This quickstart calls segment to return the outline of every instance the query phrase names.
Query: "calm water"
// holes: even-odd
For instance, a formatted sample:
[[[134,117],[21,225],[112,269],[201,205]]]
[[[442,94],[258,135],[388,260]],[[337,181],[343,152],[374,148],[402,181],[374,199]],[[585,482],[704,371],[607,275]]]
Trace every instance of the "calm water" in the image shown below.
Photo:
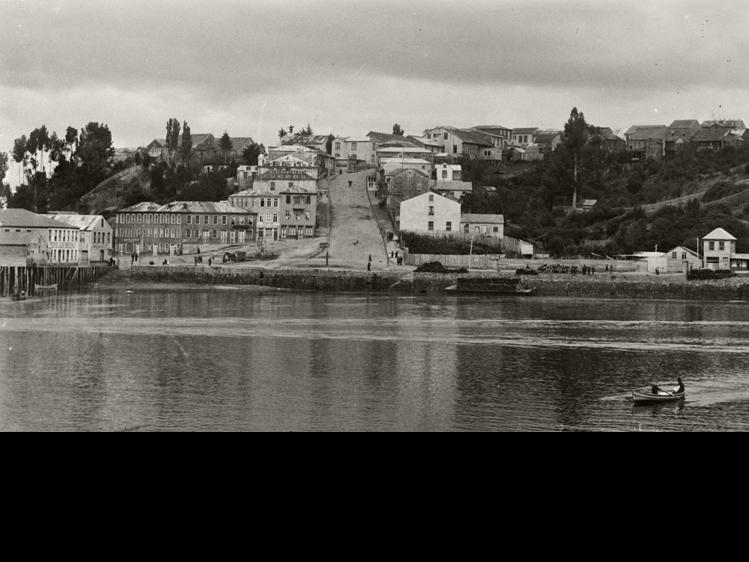
[[[98,292],[27,303],[0,302],[0,431],[60,430],[113,431],[203,430],[210,431],[250,430],[297,431],[322,430],[466,430],[539,431],[544,430],[749,431],[749,305],[589,300],[450,298],[440,299],[288,293],[255,293],[227,288],[201,291],[139,291],[129,297],[122,291]],[[633,408],[628,391],[654,382],[672,382],[681,374],[690,394],[685,404]]]

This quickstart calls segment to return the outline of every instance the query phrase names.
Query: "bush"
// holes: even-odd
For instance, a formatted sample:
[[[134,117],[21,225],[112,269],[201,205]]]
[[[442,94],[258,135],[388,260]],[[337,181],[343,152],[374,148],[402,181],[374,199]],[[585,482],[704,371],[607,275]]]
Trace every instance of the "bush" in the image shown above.
[[[706,203],[719,200],[742,192],[745,190],[745,186],[736,185],[729,182],[719,182],[708,190],[703,197],[703,202]]]
[[[687,276],[688,280],[714,280],[730,278],[735,276],[734,272],[727,270],[711,270],[702,269],[698,270],[691,270]]]
[[[449,274],[457,273],[458,274],[464,274],[468,273],[468,270],[464,268],[456,269],[449,269],[445,267],[442,263],[438,262],[431,262],[422,265],[416,269],[416,273],[426,273]]]

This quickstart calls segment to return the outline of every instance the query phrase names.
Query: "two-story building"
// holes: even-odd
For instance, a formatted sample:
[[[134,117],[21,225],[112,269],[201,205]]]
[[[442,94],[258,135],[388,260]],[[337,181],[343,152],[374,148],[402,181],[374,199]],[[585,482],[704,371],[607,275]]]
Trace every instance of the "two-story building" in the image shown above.
[[[230,196],[229,200],[231,204],[257,214],[257,238],[266,242],[282,240],[289,238],[297,239],[312,238],[315,234],[318,198],[316,190],[306,189],[300,185],[296,185],[289,187],[280,187],[275,191],[255,189],[238,193]]]
[[[510,144],[517,147],[527,147],[534,144],[534,136],[540,129],[536,127],[532,127],[528,128],[516,128],[512,130]]]
[[[128,255],[133,253],[159,255],[172,255],[192,252],[200,248],[209,251],[213,248],[232,245],[241,245],[252,240],[255,226],[255,214],[250,210],[237,207],[225,202],[182,202],[178,201],[163,206],[148,202],[141,203],[118,212],[115,233],[116,246],[119,254]]]
[[[369,166],[376,166],[376,155],[375,142],[366,137],[336,137],[333,142],[333,155],[336,161],[339,166],[347,166],[352,159],[358,163],[363,163]]]
[[[703,252],[704,268],[714,270],[728,270],[732,268],[732,259],[736,253],[737,239],[722,228],[718,228],[703,238]]]
[[[639,161],[652,160],[659,161],[663,160],[666,154],[666,138],[668,134],[668,128],[664,125],[634,125],[625,134],[625,139],[627,144],[627,148],[630,153],[633,160]]]
[[[1,209],[0,214],[0,233],[32,234],[36,233],[42,235],[46,241],[46,263],[53,265],[78,265],[80,258],[79,244],[80,234],[78,229],[65,223],[21,209]]]
[[[400,206],[400,221],[396,226],[400,231],[431,234],[459,233],[461,225],[461,207],[460,203],[432,192],[428,192],[402,202]]]
[[[110,224],[100,215],[83,215],[61,212],[59,213],[48,213],[48,217],[71,226],[79,230],[79,241],[80,263],[84,265],[91,263],[105,263],[112,259],[114,243],[114,231]]]
[[[494,160],[501,161],[501,149],[497,149],[493,140],[492,136],[477,130],[455,128],[442,126],[424,131],[424,137],[441,142],[442,152],[454,158],[464,156],[484,160]]]
[[[496,148],[503,150],[508,147],[512,140],[512,129],[510,128],[499,125],[481,125],[472,128],[472,129],[490,136]]]

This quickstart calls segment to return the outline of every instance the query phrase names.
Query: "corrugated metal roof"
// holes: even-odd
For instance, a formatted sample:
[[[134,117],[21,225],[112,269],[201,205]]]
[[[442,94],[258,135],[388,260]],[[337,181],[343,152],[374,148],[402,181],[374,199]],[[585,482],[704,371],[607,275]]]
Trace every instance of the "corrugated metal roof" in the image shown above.
[[[75,228],[59,221],[21,209],[6,209],[0,211],[0,227],[21,228],[43,228],[70,229]]]
[[[630,141],[643,141],[656,139],[661,140],[665,139],[668,133],[668,128],[664,125],[636,125],[629,129],[626,134],[629,138]]]
[[[80,230],[87,231],[96,228],[100,222],[105,222],[103,216],[97,215],[60,214],[49,213],[47,216],[56,220],[63,222]]]

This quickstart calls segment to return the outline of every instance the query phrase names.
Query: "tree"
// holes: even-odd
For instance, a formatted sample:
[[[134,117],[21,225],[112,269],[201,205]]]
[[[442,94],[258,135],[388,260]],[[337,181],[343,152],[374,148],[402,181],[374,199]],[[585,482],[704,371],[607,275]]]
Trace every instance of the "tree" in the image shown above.
[[[330,134],[327,139],[326,144],[326,150],[327,154],[332,155],[333,153],[333,145],[335,138],[334,134]]]
[[[242,157],[246,165],[253,166],[257,166],[259,157],[262,152],[261,144],[253,143],[246,147],[242,153]]]
[[[393,127],[393,135],[396,136],[405,136],[405,132],[404,131],[399,124],[396,123]]]
[[[192,153],[193,143],[191,132],[191,130],[186,120],[183,125],[182,140],[180,147],[180,155],[182,163],[186,164],[190,161]]]
[[[180,147],[180,123],[175,117],[168,120],[166,127],[166,146],[168,154],[168,159],[170,164],[173,163],[175,155],[176,155]]]
[[[310,124],[308,122],[308,124],[306,128],[302,130],[302,134],[308,136],[313,136],[314,134]]]
[[[226,130],[220,140],[220,148],[223,154],[225,159],[225,164],[227,161],[227,155],[231,153],[233,149],[233,144],[231,138]]]
[[[287,131],[283,128],[282,127],[279,131],[279,138],[282,139],[288,135]]]
[[[573,201],[572,205],[573,211],[577,208],[577,200],[580,189],[580,181],[579,174],[583,151],[590,137],[590,128],[586,121],[583,113],[578,112],[577,108],[573,108],[570,118],[565,126],[563,137],[563,146],[572,156],[574,162],[573,173]]]
[[[12,195],[7,184],[4,181],[7,172],[9,168],[8,163],[8,154],[0,151],[0,210],[5,209]]]

